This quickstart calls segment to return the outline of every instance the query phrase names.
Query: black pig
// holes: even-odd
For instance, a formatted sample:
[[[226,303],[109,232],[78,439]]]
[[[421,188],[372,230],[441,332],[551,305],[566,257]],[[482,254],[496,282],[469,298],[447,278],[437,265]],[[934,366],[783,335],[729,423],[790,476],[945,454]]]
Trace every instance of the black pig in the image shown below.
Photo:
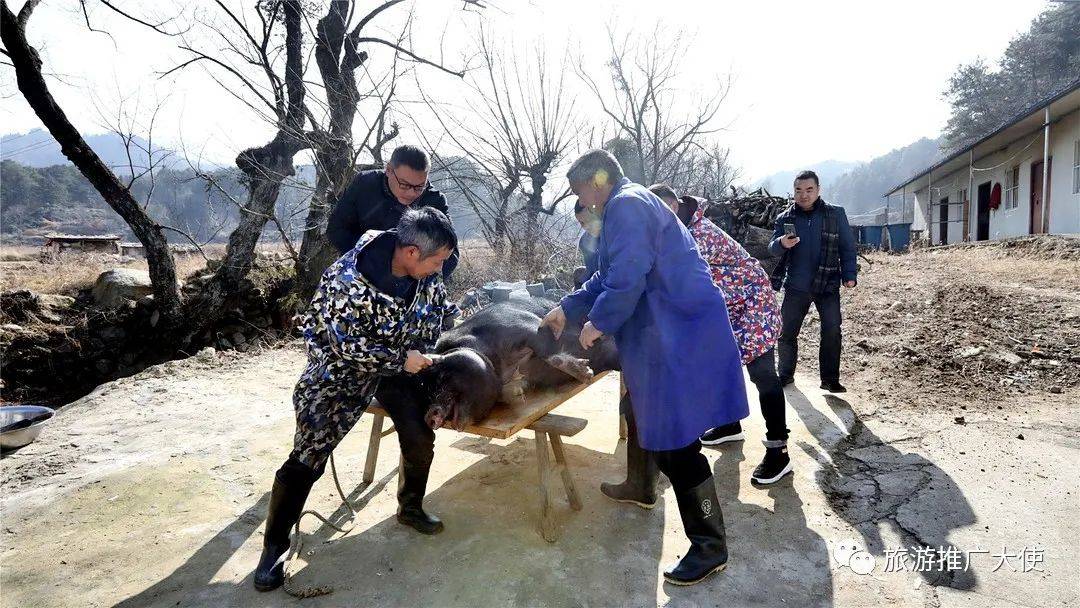
[[[432,429],[446,425],[459,430],[484,419],[498,401],[511,402],[522,398],[527,388],[557,386],[575,380],[586,383],[595,372],[619,368],[613,339],[606,337],[586,351],[577,341],[581,326],[568,325],[557,342],[549,328],[539,328],[542,317],[558,304],[542,299],[530,299],[492,304],[479,311],[457,326],[445,332],[434,347],[434,364],[420,374],[430,400],[425,420]]]

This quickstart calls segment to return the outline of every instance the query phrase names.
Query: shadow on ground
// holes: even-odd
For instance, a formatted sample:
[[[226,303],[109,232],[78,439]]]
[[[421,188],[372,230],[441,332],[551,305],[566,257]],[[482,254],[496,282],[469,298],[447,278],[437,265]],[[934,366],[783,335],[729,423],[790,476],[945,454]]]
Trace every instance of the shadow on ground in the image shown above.
[[[600,480],[617,477],[613,455],[566,443],[566,449],[585,508],[579,512],[571,511],[563,494],[553,496],[560,523],[560,539],[548,544],[537,532],[539,494],[533,440],[521,438],[505,446],[470,437],[456,441],[454,447],[487,456],[430,491],[424,506],[444,519],[447,531],[429,538],[397,523],[387,505],[379,506],[388,516],[363,530],[325,543],[331,532],[325,524],[304,537],[304,558],[292,564],[294,589],[331,588],[333,593],[303,600],[303,606],[375,605],[534,605],[558,606],[605,605],[655,606],[664,530],[664,502],[650,512],[605,501],[596,490]],[[250,574],[238,583],[212,582],[214,575],[249,537],[259,544],[267,500],[265,496],[203,546],[169,576],[117,606],[227,605],[232,606],[292,605],[302,602],[280,590],[263,595],[252,590]],[[349,497],[363,506],[396,478],[396,471],[377,480],[376,487],[355,489]],[[328,518],[339,526],[349,521],[344,506]]]
[[[722,598],[720,605],[802,606],[827,607],[833,605],[833,584],[827,543],[818,533],[808,527],[803,501],[792,484],[793,476],[789,475],[770,487],[751,486],[748,472],[739,468],[745,460],[743,442],[724,445],[715,451],[714,476],[725,519],[730,558],[728,567],[710,582],[687,588],[667,589],[672,598],[685,599],[699,605],[715,605]],[[740,491],[766,493],[773,503],[772,510],[740,498]]]
[[[827,394],[825,400],[842,425],[815,409],[806,396],[796,388],[788,387],[787,398],[825,453],[817,446],[802,442],[797,445],[821,464],[816,478],[832,509],[861,534],[867,550],[876,557],[878,571],[887,570],[890,560],[906,560],[906,570],[916,571],[931,585],[971,591],[977,583],[975,573],[949,563],[950,556],[964,556],[964,550],[950,543],[948,537],[951,532],[977,522],[974,510],[956,482],[937,465],[919,454],[904,451],[895,445],[908,441],[918,441],[920,437],[906,437],[889,442],[882,439],[867,426],[846,400]],[[885,547],[880,526],[888,527],[903,540],[904,547]]]

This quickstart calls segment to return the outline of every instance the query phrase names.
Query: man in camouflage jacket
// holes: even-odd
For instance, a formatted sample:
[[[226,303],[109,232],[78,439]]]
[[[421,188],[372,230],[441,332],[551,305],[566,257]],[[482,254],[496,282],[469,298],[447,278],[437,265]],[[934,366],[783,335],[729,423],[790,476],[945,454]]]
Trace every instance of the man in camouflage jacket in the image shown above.
[[[456,248],[456,237],[448,217],[434,208],[407,210],[395,230],[366,232],[354,246],[326,270],[308,309],[298,320],[307,347],[308,363],[294,390],[293,400],[296,416],[294,447],[288,459],[276,473],[270,500],[262,557],[254,575],[254,586],[263,592],[279,587],[284,581],[284,556],[289,547],[289,532],[298,520],[313,483],[320,477],[330,454],[359,419],[383,383],[398,391],[408,391],[415,381],[411,376],[433,363],[424,353],[431,351],[440,334],[444,318],[453,312],[440,271],[444,262]],[[433,453],[434,433],[423,421],[423,401],[414,398],[409,408],[388,409],[397,429],[405,465],[398,517],[401,522],[429,535],[442,530],[441,522],[423,512],[421,504]]]

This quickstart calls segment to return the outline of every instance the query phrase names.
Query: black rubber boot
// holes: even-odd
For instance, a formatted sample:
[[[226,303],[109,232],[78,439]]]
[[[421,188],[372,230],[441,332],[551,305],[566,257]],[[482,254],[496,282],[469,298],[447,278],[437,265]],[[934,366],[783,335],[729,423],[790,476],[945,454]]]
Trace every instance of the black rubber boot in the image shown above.
[[[601,483],[600,490],[607,497],[617,502],[633,504],[645,509],[653,509],[657,502],[656,486],[658,475],[658,469],[654,459],[651,455],[640,447],[632,417],[627,418],[628,433],[626,447],[627,475],[626,479],[622,484]]]
[[[422,504],[426,489],[426,484],[430,467],[411,465],[403,460],[398,495],[399,507],[396,518],[399,523],[409,526],[423,534],[430,535],[438,534],[444,530],[444,525],[440,519],[425,512],[422,508]]]
[[[714,484],[714,480],[712,476],[688,491],[675,492],[685,532],[691,544],[685,556],[676,564],[664,572],[664,577],[667,582],[678,585],[692,585],[725,568],[728,558],[723,518]]]
[[[281,586],[285,577],[284,572],[285,558],[290,546],[290,533],[301,515],[304,505],[317,476],[311,468],[294,459],[290,458],[276,473],[269,504],[262,554],[254,575],[254,587],[259,591],[270,591]]]

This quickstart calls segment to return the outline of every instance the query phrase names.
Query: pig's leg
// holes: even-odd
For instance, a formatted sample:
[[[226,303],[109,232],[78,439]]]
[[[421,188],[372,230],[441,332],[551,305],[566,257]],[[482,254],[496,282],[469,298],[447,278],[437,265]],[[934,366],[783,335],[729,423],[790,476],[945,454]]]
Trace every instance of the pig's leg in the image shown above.
[[[553,367],[581,382],[587,382],[593,378],[593,372],[586,360],[564,351],[568,350],[561,344],[570,338],[565,331],[560,341],[556,341],[549,327],[538,328],[530,337],[528,343],[537,356]]]
[[[520,347],[512,352],[507,358],[506,366],[503,368],[501,398],[504,403],[516,405],[525,405],[526,379],[519,369],[533,354],[532,348]]]
[[[523,374],[519,370],[515,370],[514,374],[510,378],[504,382],[501,393],[501,401],[508,404],[515,405],[524,405],[526,388],[526,380]]]
[[[580,382],[587,382],[591,380],[593,376],[593,372],[587,360],[581,359],[565,353],[559,353],[546,358],[545,361],[553,367],[569,375]]]

